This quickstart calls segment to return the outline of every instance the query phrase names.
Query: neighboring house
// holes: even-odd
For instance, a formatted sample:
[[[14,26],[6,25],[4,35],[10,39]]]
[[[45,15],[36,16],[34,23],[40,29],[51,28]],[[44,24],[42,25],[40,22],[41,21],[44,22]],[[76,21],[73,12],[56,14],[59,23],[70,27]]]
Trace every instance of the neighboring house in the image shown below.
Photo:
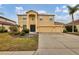
[[[78,19],[74,21],[74,25],[75,25],[79,33],[79,19]],[[67,24],[65,25],[67,26],[72,26],[72,22],[71,22]]]
[[[9,27],[12,26],[16,25],[16,22],[7,18],[0,16],[0,26],[4,26],[9,32]]]
[[[54,16],[56,15],[46,14],[40,14],[37,12],[33,10],[29,10],[29,11],[25,13],[27,14],[18,14],[18,25],[20,26],[19,29],[21,32],[24,26],[26,26],[30,31],[31,32],[63,32],[63,25],[57,24],[54,23]]]
[[[62,31],[66,29],[65,26],[65,24],[61,22],[56,22],[55,20],[54,24],[57,25],[62,25]]]

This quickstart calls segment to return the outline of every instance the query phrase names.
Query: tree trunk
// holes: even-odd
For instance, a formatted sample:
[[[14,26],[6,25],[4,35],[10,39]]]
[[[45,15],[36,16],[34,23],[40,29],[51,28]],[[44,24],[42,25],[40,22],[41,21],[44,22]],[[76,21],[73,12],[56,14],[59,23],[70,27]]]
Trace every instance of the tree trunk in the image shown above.
[[[74,17],[72,13],[72,32],[74,32]]]

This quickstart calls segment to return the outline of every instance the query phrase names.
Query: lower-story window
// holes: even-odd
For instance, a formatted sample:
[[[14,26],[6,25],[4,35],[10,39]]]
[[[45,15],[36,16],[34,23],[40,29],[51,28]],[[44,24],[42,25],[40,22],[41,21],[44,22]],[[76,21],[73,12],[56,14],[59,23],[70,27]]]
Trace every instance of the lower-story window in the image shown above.
[[[28,27],[25,25],[23,25],[23,29],[26,29]]]

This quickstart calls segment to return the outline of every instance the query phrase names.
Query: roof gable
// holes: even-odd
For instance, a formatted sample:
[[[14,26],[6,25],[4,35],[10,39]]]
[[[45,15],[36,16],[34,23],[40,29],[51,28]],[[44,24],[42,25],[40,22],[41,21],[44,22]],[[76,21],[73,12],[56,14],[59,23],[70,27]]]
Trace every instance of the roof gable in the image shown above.
[[[28,13],[30,12],[39,13],[33,10],[30,10],[25,13]]]

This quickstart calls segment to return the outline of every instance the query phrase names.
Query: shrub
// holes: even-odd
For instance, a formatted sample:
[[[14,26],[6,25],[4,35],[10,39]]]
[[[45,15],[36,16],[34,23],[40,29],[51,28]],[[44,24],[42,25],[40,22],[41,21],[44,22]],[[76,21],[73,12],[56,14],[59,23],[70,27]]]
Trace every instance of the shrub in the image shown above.
[[[9,32],[4,28],[6,27],[1,26],[0,29],[0,33]]]
[[[18,31],[18,27],[16,26],[11,26],[9,27],[10,31],[9,34],[13,35],[17,35],[21,33]]]
[[[22,31],[26,33],[29,33],[29,29],[23,29]]]
[[[72,26],[65,26],[65,27],[68,32],[72,32]],[[75,25],[74,28],[74,32],[77,32],[77,29]]]
[[[22,31],[26,33],[29,33],[29,29],[27,29],[26,25],[23,25],[23,30]]]
[[[20,32],[20,36],[23,36],[27,33],[29,33],[29,29],[24,29]]]
[[[12,32],[17,32],[18,31],[18,27],[16,26],[11,26],[9,28],[11,33]]]
[[[63,33],[67,33],[68,31],[67,30],[63,30]]]
[[[20,31],[20,36],[24,36],[26,34],[23,30],[21,33]]]
[[[21,33],[18,31],[13,34],[15,35],[19,35]]]

